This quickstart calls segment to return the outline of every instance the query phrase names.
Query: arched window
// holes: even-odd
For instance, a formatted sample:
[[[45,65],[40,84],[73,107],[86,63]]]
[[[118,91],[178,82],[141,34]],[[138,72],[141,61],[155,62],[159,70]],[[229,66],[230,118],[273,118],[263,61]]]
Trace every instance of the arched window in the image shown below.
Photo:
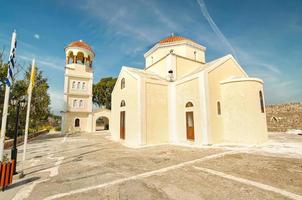
[[[126,105],[124,100],[122,100],[120,106],[121,107],[125,107]]]
[[[80,127],[80,120],[81,119],[77,118],[76,117],[74,126],[76,127]]]
[[[197,60],[197,53],[198,52],[194,51],[194,59]]]
[[[67,59],[67,64],[73,63],[74,59],[74,56],[72,51],[71,50],[68,54]]]
[[[122,78],[121,83],[121,89],[125,88],[125,78]]]
[[[261,112],[264,113],[264,104],[262,91],[259,91],[259,97],[261,109]]]
[[[77,106],[77,100],[73,100],[73,108],[76,108]]]
[[[84,54],[82,52],[78,52],[76,58],[76,63],[80,64],[84,64],[85,59],[84,58]]]
[[[83,106],[83,100],[80,100],[79,103],[79,107],[82,108]]]
[[[88,57],[86,59],[86,66],[89,66],[90,68],[90,62],[91,60],[89,54]]]
[[[76,85],[76,82],[74,80],[72,83],[72,89],[75,89]]]
[[[188,108],[189,107],[193,107],[193,103],[192,102],[188,102],[185,107]]]
[[[221,106],[220,101],[217,101],[217,114],[220,115],[221,115]]]
[[[80,89],[80,82],[78,82],[77,85],[77,89]]]
[[[82,84],[82,88],[83,90],[86,89],[86,85],[84,81]]]

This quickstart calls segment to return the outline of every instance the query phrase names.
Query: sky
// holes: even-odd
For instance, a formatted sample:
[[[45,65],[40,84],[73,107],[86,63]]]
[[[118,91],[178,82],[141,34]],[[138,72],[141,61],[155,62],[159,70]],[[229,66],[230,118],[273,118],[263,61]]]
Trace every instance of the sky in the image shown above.
[[[0,9],[0,47],[8,54],[12,30],[16,29],[18,42],[17,53],[17,62],[24,65],[29,65],[32,59],[36,58],[39,69],[43,71],[48,80],[50,86],[49,91],[51,98],[51,110],[57,114],[63,109],[63,95],[65,56],[64,47],[73,41],[81,39],[91,45],[96,54],[94,61],[94,82],[98,81],[103,77],[118,76],[121,66],[144,68],[144,53],[160,40],[172,34],[189,37],[207,48],[206,57],[207,62],[228,54],[234,55],[240,64],[251,77],[258,77],[264,80],[264,91],[267,104],[272,104],[302,101],[302,0],[296,0],[192,0],[72,0],[32,0],[28,1],[20,0],[2,1]]]

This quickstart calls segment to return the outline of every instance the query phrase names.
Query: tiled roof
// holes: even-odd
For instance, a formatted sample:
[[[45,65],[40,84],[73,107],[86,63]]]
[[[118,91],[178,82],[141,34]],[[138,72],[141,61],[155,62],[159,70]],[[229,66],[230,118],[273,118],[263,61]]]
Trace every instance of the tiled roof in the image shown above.
[[[75,41],[70,43],[66,48],[71,47],[78,47],[86,49],[94,53],[90,45],[89,45],[83,41],[81,40],[77,41]]]
[[[181,36],[177,36],[173,35],[171,36],[170,36],[159,41],[160,44],[169,43],[178,41],[187,40],[191,40],[189,39]]]

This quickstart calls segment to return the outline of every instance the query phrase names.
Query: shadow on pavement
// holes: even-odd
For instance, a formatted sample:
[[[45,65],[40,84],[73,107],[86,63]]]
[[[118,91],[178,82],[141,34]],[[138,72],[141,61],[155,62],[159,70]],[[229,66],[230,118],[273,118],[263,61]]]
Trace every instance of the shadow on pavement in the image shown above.
[[[30,183],[39,179],[41,178],[39,177],[30,177],[30,178],[22,180],[18,182],[12,184],[5,190],[8,190],[21,186],[25,184]]]

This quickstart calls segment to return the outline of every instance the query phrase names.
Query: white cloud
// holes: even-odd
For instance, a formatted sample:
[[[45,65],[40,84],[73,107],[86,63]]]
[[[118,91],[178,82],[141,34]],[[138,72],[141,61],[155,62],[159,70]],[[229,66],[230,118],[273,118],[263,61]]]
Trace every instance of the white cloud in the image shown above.
[[[39,41],[40,37],[39,34],[34,34],[34,38],[38,39]]]
[[[45,67],[49,67],[57,70],[64,71],[64,67],[61,67],[65,65],[65,64],[64,60],[59,60],[61,59],[50,57],[46,57],[40,56],[36,58],[36,61],[39,67],[43,68]],[[33,57],[34,58],[36,57],[33,55],[19,55],[16,57],[22,59],[20,60],[28,61],[32,61]]]

